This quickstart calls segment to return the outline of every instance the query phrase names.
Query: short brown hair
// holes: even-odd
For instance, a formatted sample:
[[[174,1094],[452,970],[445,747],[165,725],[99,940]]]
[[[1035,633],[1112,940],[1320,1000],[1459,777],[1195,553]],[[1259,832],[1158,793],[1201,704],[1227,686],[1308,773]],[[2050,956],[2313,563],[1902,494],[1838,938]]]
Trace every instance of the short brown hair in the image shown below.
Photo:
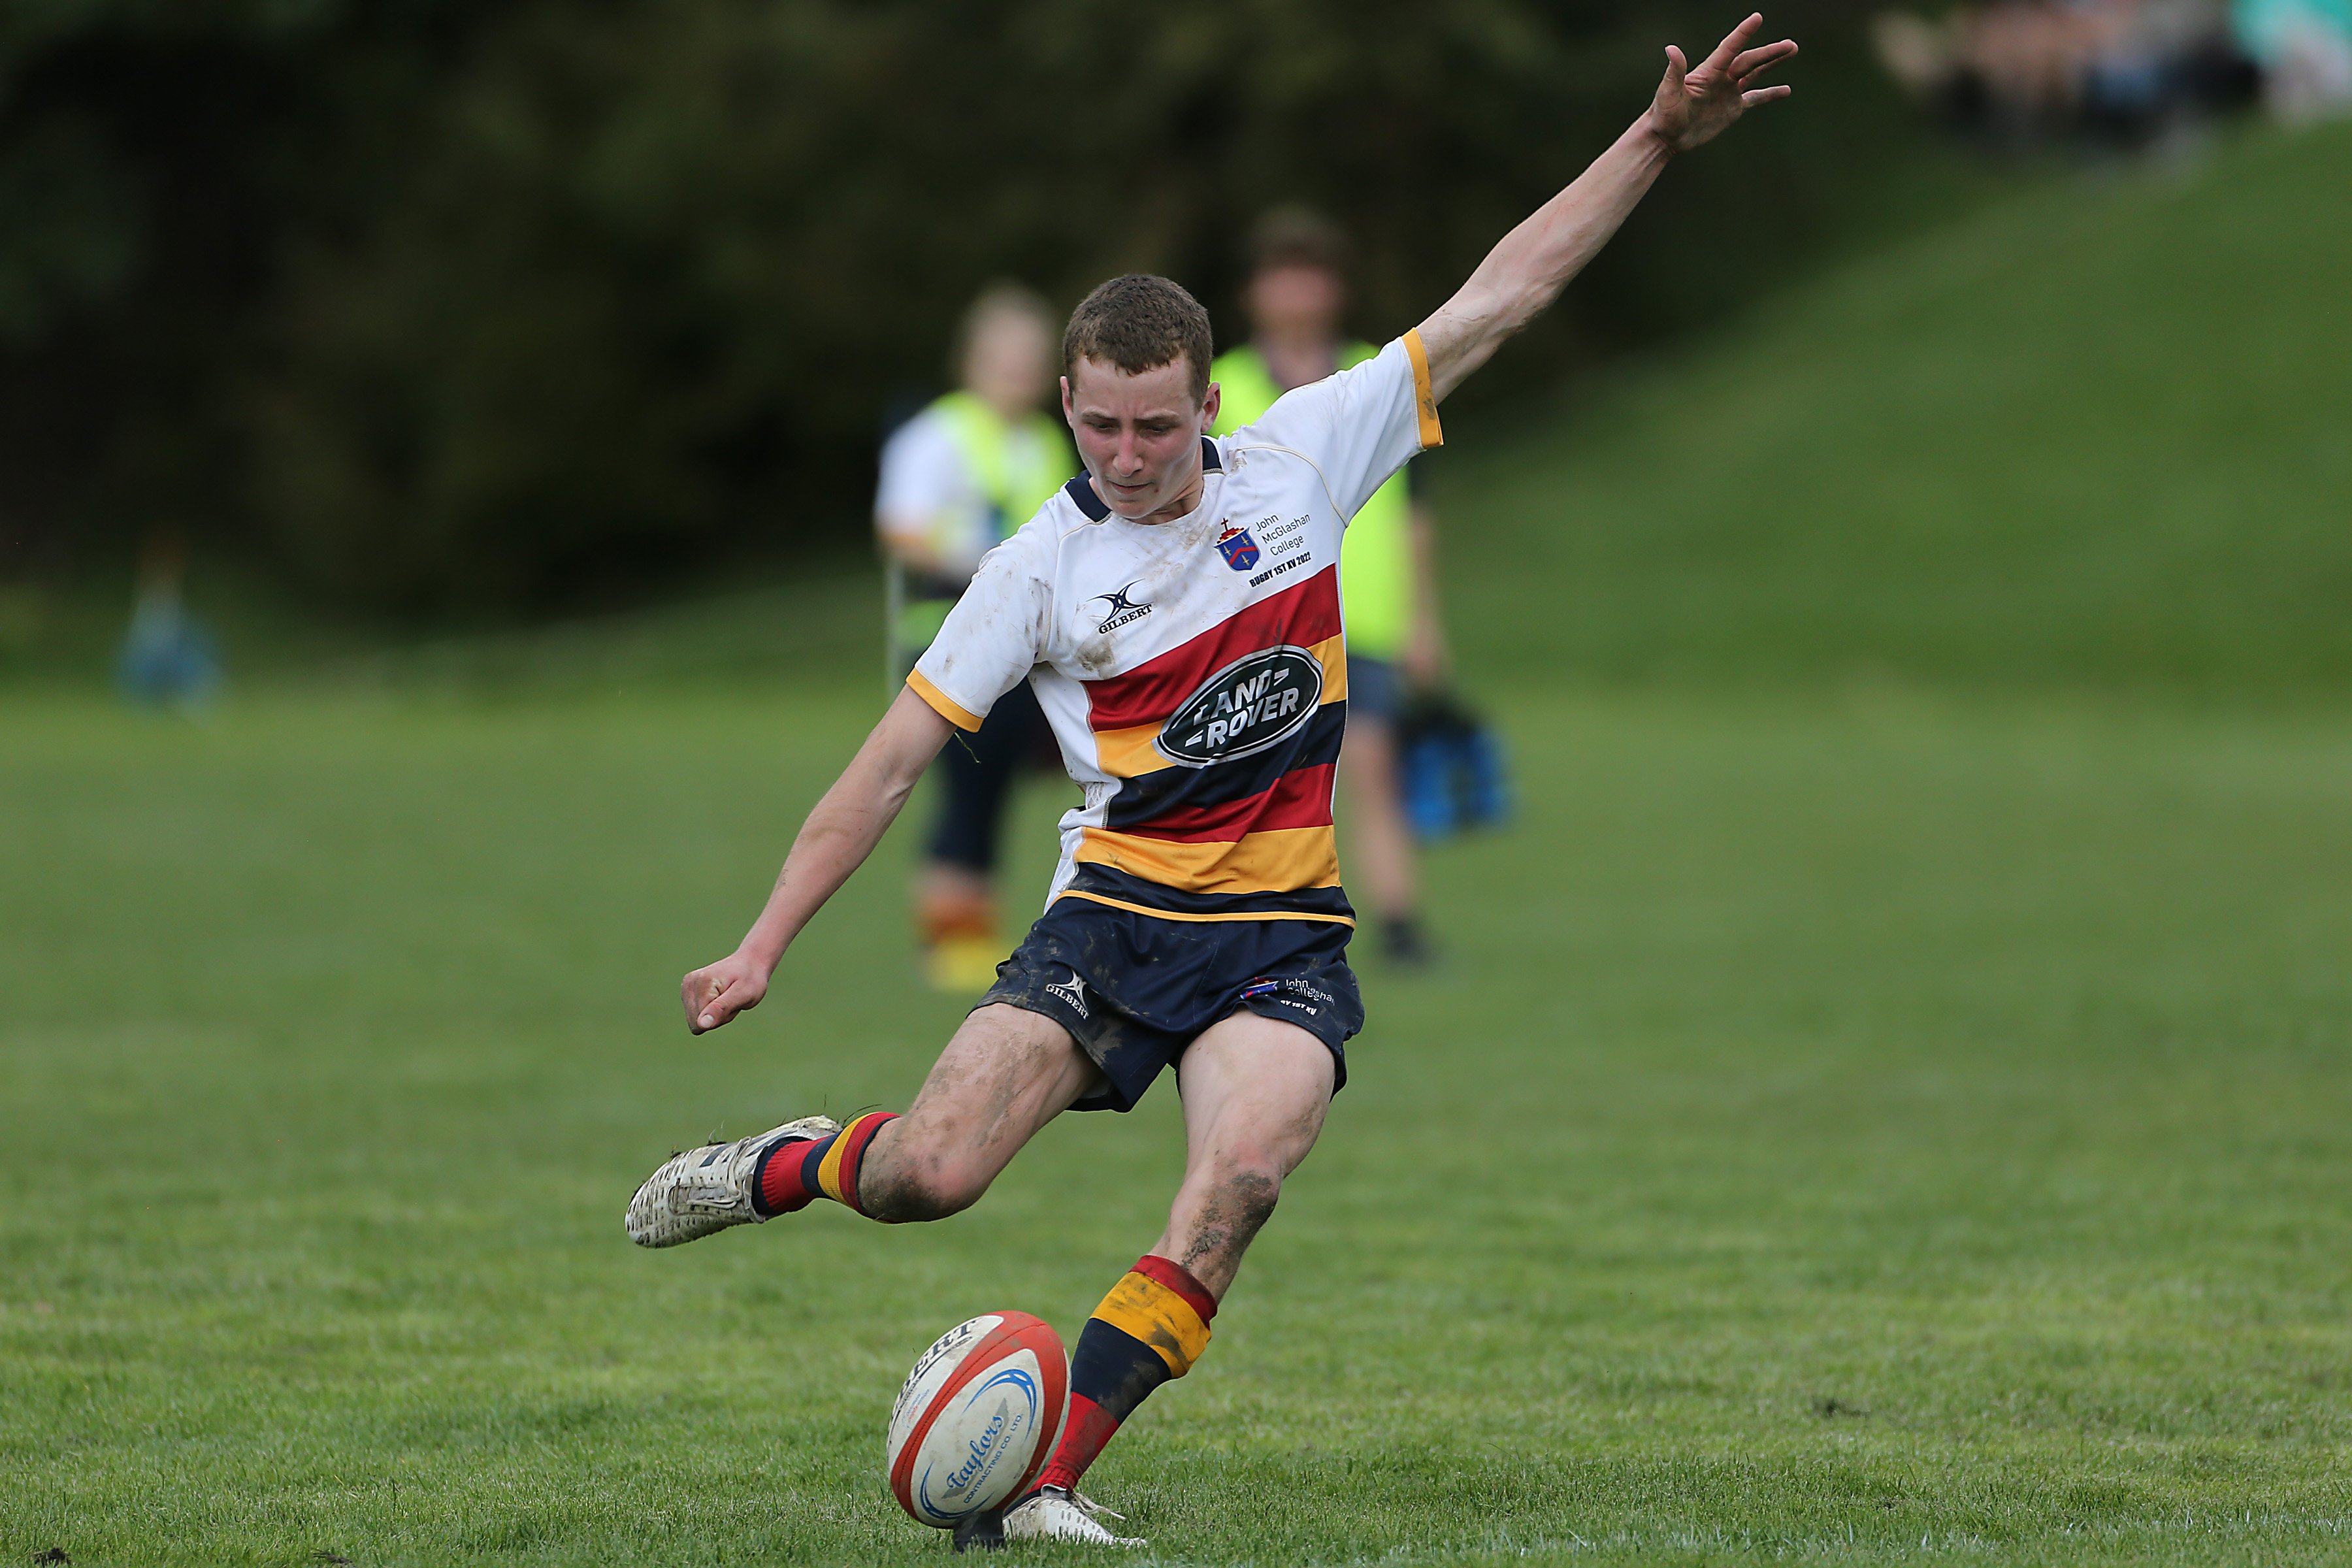
[[[1137,374],[1186,359],[1193,400],[1204,400],[1214,351],[1209,314],[1186,289],[1165,277],[1139,274],[1113,278],[1096,288],[1074,310],[1063,337],[1063,368],[1068,375],[1081,358],[1105,361],[1128,374]]]
[[[1247,260],[1253,275],[1294,267],[1308,267],[1345,277],[1351,258],[1346,235],[1328,218],[1309,207],[1289,204],[1265,212],[1251,231]]]

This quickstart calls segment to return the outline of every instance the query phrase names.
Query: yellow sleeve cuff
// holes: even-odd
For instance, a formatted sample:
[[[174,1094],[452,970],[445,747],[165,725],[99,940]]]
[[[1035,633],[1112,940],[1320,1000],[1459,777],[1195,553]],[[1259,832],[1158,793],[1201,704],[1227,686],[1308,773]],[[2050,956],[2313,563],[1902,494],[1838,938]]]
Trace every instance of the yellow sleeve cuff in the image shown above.
[[[1424,450],[1443,446],[1444,439],[1423,343],[1415,329],[1407,332],[1402,340],[1412,368],[1414,381],[1420,444]]]
[[[984,721],[951,700],[918,670],[910,672],[907,679],[907,686],[950,722],[966,732],[978,732]]]

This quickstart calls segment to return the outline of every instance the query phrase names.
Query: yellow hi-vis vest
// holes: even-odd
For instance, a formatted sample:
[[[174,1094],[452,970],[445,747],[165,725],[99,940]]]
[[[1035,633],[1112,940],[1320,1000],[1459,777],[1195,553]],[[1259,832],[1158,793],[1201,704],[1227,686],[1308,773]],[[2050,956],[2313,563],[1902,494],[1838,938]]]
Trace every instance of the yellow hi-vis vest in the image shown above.
[[[1342,543],[1340,569],[1347,643],[1351,651],[1388,661],[1401,658],[1411,637],[1414,614],[1410,499],[1405,472],[1401,470],[1381,487],[1350,521]],[[1221,405],[1213,434],[1226,435],[1262,416],[1282,393],[1256,349],[1244,345],[1215,359],[1210,378],[1221,384]],[[1345,370],[1377,356],[1377,348],[1355,342],[1342,347],[1336,368]]]
[[[1077,469],[1076,460],[1062,422],[1043,413],[1034,413],[1009,426],[983,398],[961,390],[940,397],[924,412],[941,420],[967,468],[973,486],[988,506],[992,546],[1019,530]],[[937,635],[957,595],[908,587],[895,563],[889,574],[890,626],[896,657],[908,659],[923,650]],[[1016,428],[1030,438],[1023,442],[1011,439]]]

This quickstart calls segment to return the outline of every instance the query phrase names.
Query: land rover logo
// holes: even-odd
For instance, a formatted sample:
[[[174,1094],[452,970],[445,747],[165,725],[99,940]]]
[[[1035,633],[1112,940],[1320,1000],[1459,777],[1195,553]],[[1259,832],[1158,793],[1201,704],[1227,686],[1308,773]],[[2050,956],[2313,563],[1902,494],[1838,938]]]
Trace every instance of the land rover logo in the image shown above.
[[[1255,754],[1280,742],[1304,727],[1314,715],[1322,692],[1322,667],[1305,647],[1282,646],[1253,653],[1232,663],[1207,680],[1165,723],[1156,741],[1160,751],[1178,763],[1195,766]]]

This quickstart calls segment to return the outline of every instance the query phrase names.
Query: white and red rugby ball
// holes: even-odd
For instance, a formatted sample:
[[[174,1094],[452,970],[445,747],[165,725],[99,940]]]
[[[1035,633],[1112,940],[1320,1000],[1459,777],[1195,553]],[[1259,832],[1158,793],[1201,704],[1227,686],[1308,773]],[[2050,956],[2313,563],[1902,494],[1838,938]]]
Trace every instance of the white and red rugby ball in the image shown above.
[[[893,1495],[911,1518],[925,1525],[950,1529],[970,1514],[999,1506],[1027,1489],[1049,1460],[1067,1411],[1068,1364],[1064,1345],[1051,1325],[1025,1312],[1004,1311],[978,1316],[949,1331],[917,1360],[894,1405],[887,1438],[885,1468]]]

